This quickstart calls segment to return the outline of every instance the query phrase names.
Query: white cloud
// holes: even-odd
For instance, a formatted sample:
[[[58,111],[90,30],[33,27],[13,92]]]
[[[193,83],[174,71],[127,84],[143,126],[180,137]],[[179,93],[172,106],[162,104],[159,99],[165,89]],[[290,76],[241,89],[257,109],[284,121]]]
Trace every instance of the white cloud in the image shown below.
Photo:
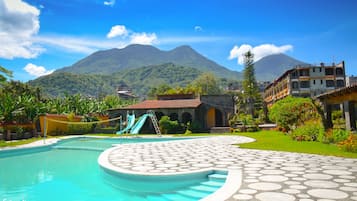
[[[123,25],[116,25],[112,27],[110,31],[107,35],[107,38],[113,38],[119,36],[127,36],[128,34],[128,32],[125,26]]]
[[[46,70],[46,68],[42,66],[38,66],[34,64],[30,63],[28,63],[24,68],[25,71],[31,75],[37,77],[46,75],[50,74],[54,72],[54,70]]]
[[[0,58],[10,59],[17,58],[33,58],[38,56],[44,49],[40,47],[33,44],[32,37],[38,33],[40,26],[39,18],[40,10],[35,7],[30,5],[22,0],[0,0],[0,45]]]
[[[113,40],[110,41],[106,40],[100,40],[92,39],[67,36],[49,35],[48,36],[36,37],[34,40],[38,43],[45,45],[52,46],[58,48],[63,49],[68,52],[70,52],[88,54],[92,53],[100,49],[119,48],[125,47],[128,43],[123,41]]]
[[[273,44],[263,44],[258,46],[252,47],[251,45],[247,44],[242,44],[240,47],[235,45],[230,52],[228,59],[233,59],[237,58],[238,64],[242,65],[243,63],[244,65],[244,54],[249,51],[251,51],[254,55],[254,60],[255,62],[266,56],[275,54],[284,53],[293,49],[293,45],[289,45],[277,46]]]
[[[131,38],[130,44],[136,44],[151,45],[157,42],[157,37],[155,33],[147,33],[143,32],[145,33],[134,33],[130,36]]]
[[[104,3],[104,5],[113,7],[115,4],[116,0],[108,0],[110,1],[106,1],[102,2]]]
[[[194,29],[196,32],[200,32],[203,31],[202,27],[200,26],[195,26]]]

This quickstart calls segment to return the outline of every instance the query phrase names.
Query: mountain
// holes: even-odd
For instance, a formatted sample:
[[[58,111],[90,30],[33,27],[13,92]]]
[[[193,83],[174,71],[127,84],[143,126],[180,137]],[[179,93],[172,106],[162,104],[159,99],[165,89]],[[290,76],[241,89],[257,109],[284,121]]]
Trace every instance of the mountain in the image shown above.
[[[176,65],[171,63],[166,63],[166,64],[146,66],[141,68],[129,69],[109,75],[78,74],[63,72],[58,72],[27,82],[32,86],[41,88],[44,93],[51,96],[60,96],[65,93],[72,94],[80,93],[83,95],[96,97],[103,94],[115,94],[117,86],[125,84],[130,87],[136,95],[145,96],[151,87],[157,86],[161,84],[168,84],[172,86],[184,86],[186,85],[198,77],[202,72],[194,68]]]
[[[174,87],[177,86],[185,86],[190,83],[198,77],[198,76],[203,73],[195,68],[184,66],[179,66],[172,63],[166,63],[166,64],[146,66],[141,68],[135,69],[130,69],[114,74],[113,76],[127,83],[132,88],[134,93],[138,95],[144,95],[148,92],[151,87],[159,86],[161,84],[167,84]]]
[[[109,76],[99,75],[84,75],[74,74],[66,72],[54,72],[54,73],[44,76],[38,78],[34,80],[29,81],[28,84],[35,87],[39,87],[44,94],[51,96],[61,96],[66,93],[69,94],[75,94],[79,93],[86,96],[92,96],[97,97],[100,93],[107,94],[115,94],[115,87],[123,82],[118,81],[118,83],[111,83],[113,79]]]
[[[148,45],[136,45],[130,45],[122,49],[114,49],[99,51],[92,54],[75,63],[71,66],[60,69],[58,72],[67,72],[79,74],[100,74],[107,75],[124,70],[140,68],[140,67],[154,65],[160,65],[166,63],[172,63],[179,66],[183,66],[195,68],[203,72],[211,72],[220,77],[235,79],[241,78],[241,74],[235,71],[232,71],[206,58],[188,46],[181,46],[169,51],[163,51]]]
[[[284,54],[276,54],[274,55],[270,55],[263,58],[254,63],[255,72],[256,78],[259,81],[272,81],[277,78],[281,75],[287,70],[291,69],[297,65],[306,65],[307,63],[297,60]]]

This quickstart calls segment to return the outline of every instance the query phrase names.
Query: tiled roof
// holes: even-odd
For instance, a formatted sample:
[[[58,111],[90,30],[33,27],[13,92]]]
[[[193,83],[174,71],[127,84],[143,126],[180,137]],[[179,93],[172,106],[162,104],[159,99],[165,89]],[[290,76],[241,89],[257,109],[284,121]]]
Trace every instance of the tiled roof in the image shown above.
[[[158,109],[180,108],[197,108],[201,103],[202,102],[198,99],[182,99],[180,100],[146,100],[142,102],[122,108],[123,109]]]

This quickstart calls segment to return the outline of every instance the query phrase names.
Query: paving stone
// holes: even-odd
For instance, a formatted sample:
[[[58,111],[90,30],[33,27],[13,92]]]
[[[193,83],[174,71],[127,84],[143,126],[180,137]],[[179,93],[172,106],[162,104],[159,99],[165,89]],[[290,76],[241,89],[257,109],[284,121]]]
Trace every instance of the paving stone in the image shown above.
[[[304,199],[310,198],[310,196],[306,194],[298,194],[296,195],[299,199],[300,198]],[[311,199],[307,199],[309,200]]]
[[[343,170],[326,170],[322,172],[324,173],[334,175],[348,175],[352,174],[351,172]]]
[[[282,186],[278,184],[274,183],[262,182],[258,183],[256,183],[250,184],[248,186],[249,188],[257,190],[272,191],[277,190],[282,188]]]
[[[246,194],[254,194],[258,191],[257,190],[249,189],[243,189],[239,190],[239,193]]]
[[[330,166],[322,166],[323,169],[332,170],[345,170],[349,168],[342,166],[328,165]]]
[[[341,187],[340,190],[347,191],[356,192],[357,190],[357,188],[355,187]]]
[[[298,175],[296,174],[284,174],[284,176],[289,177],[298,177]]]
[[[302,189],[307,189],[307,187],[302,185],[290,185],[289,187],[293,189],[304,190]]]
[[[287,185],[300,185],[301,183],[302,182],[294,181],[285,181],[287,182],[283,182]]]
[[[259,177],[259,180],[263,181],[272,182],[280,182],[287,181],[288,179],[288,177],[277,175],[265,175],[267,176],[263,176]]]
[[[321,180],[311,180],[304,182],[305,185],[315,188],[336,188],[340,185],[339,184],[331,181]]]
[[[286,166],[288,167],[284,167],[280,168],[283,170],[290,171],[303,171],[306,169],[302,167]]]
[[[357,183],[345,183],[346,186],[355,187],[357,187]]]
[[[347,183],[351,181],[352,180],[342,179],[334,179],[333,181],[340,183]]]
[[[343,175],[338,177],[341,177],[339,178],[348,179],[356,179],[356,177],[355,176]]]
[[[292,180],[299,181],[304,181],[308,180],[305,178],[299,177],[296,177],[292,178]]]
[[[299,167],[304,166],[304,164],[298,163],[284,163],[281,165],[285,166],[294,167]]]
[[[254,197],[253,196],[245,194],[237,194],[233,196],[234,199],[239,200],[250,200]]]
[[[283,192],[289,194],[297,194],[301,192],[300,190],[294,189],[283,189]]]
[[[271,170],[261,170],[260,173],[263,174],[276,175],[280,175],[285,173],[285,171],[273,169]]]
[[[316,180],[328,180],[332,178],[333,178],[333,176],[325,174],[306,174],[302,176],[304,177],[304,178]]]
[[[341,191],[329,189],[311,189],[313,190],[308,190],[307,193],[312,196],[319,198],[332,199],[344,199],[348,197],[348,194]]]
[[[259,180],[255,179],[244,179],[244,182],[248,183],[252,183],[259,182]]]
[[[271,192],[265,192],[263,193],[257,194],[255,197],[260,200],[263,201],[294,201],[296,198],[294,196],[287,194],[283,193]]]

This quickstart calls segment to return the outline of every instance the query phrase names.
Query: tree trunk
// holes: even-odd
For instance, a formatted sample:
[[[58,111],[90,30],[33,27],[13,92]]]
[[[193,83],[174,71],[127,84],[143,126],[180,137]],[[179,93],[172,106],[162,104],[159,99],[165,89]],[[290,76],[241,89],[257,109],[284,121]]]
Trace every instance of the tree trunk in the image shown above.
[[[6,140],[11,140],[11,131],[12,130],[8,129],[6,131]]]

